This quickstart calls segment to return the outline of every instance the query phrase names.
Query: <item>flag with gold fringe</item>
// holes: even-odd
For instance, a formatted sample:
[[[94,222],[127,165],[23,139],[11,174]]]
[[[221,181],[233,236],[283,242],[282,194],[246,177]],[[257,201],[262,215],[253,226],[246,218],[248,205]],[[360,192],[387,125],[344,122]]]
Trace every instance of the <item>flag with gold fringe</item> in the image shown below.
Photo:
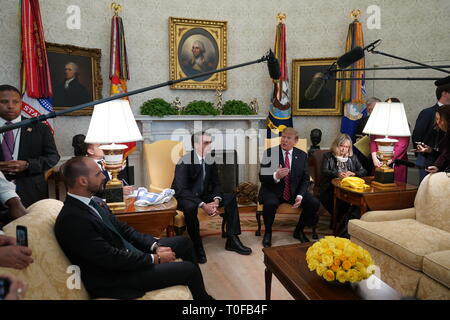
[[[341,122],[341,133],[347,133],[355,142],[355,131],[358,124],[358,120],[366,114],[364,99],[365,93],[364,80],[346,80],[341,82],[340,86],[341,92],[341,101],[344,111]],[[356,47],[364,47],[362,25],[356,18],[349,26],[346,42],[346,52],[348,52]],[[356,70],[354,71],[346,71],[342,72],[343,78],[364,78],[364,70]],[[362,58],[347,68],[359,69],[364,68],[366,59]]]
[[[53,110],[51,98],[53,94],[50,73],[47,56],[44,34],[40,11],[39,0],[20,0],[20,7],[21,35],[21,91],[23,95],[22,104],[22,113],[29,117],[35,117],[52,112]],[[53,134],[52,120],[43,122],[48,125]]]
[[[111,96],[127,92],[127,82],[130,78],[129,73],[125,36],[122,18],[116,14],[112,17],[111,36],[110,59],[110,71],[109,76],[111,81],[110,94]],[[136,150],[136,142],[126,142],[127,148],[124,152],[124,160],[130,154]],[[129,99],[126,97],[122,99]]]
[[[269,106],[269,113],[266,120],[267,128],[267,136],[271,138],[271,135],[279,135],[282,130],[286,127],[293,127],[289,90],[289,86],[288,71],[286,57],[286,25],[280,20],[276,29],[276,34],[274,50],[274,55],[276,59],[278,59],[280,66],[280,80],[273,80],[274,85],[273,92],[271,96],[271,103]]]

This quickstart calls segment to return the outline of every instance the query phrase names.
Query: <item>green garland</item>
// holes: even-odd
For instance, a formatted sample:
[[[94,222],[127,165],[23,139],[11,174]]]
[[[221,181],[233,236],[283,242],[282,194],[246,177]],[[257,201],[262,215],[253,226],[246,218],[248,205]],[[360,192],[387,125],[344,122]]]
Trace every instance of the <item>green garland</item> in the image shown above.
[[[209,102],[202,100],[195,100],[191,102],[190,102],[183,111],[182,114],[187,115],[215,115],[213,116],[219,115],[219,111],[215,108],[211,102]]]
[[[248,104],[240,100],[227,100],[223,107],[223,114],[226,115],[251,115],[256,113],[250,108]]]
[[[161,117],[168,115],[178,115],[178,110],[169,103],[163,99],[159,98],[154,98],[143,103],[140,108],[141,112],[141,114],[145,115]]]

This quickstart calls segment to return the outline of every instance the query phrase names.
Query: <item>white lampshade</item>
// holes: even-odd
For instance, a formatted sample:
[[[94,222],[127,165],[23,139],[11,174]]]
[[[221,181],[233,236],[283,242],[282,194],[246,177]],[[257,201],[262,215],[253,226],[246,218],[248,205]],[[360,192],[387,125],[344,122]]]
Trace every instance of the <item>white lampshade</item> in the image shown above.
[[[363,130],[363,133],[375,135],[390,136],[411,136],[410,131],[403,103],[377,102],[371,114],[370,115],[366,125]]]
[[[139,130],[134,117],[128,100],[119,99],[100,104],[95,106],[94,109],[89,127],[85,140],[86,143],[96,143],[100,144],[115,143],[140,141],[143,140],[142,136]]]

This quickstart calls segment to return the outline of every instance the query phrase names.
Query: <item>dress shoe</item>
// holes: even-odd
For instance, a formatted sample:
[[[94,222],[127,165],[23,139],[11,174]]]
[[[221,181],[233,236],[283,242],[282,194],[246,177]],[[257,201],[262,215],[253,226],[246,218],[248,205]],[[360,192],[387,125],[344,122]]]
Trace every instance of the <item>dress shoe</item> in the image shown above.
[[[207,262],[207,260],[205,252],[203,247],[199,247],[195,249],[197,260],[197,261],[199,264],[203,264]]]
[[[264,248],[271,247],[271,241],[272,233],[266,232],[264,235],[262,243]]]
[[[306,242],[310,242],[310,241],[306,236],[303,231],[296,231],[295,233],[294,231],[293,237],[299,240],[303,243]]]
[[[228,238],[225,245],[225,249],[230,251],[234,251],[238,253],[243,255],[247,255],[251,254],[252,250],[248,247],[244,246],[237,235],[231,235],[233,236],[228,236]]]

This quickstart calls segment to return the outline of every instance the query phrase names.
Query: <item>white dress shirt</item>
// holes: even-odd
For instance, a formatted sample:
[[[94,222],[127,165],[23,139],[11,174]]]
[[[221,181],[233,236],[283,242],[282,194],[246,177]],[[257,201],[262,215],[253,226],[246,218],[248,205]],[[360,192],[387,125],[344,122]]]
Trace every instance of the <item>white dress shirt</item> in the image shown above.
[[[18,155],[20,142],[21,128],[17,128],[17,129],[12,130],[14,138],[15,143],[14,145],[14,149],[12,157],[13,157],[13,161],[18,159]],[[0,127],[5,126],[7,121],[6,119],[0,118]],[[20,114],[17,118],[12,120],[11,122],[13,123],[17,123],[21,121],[21,116]],[[4,133],[0,134],[0,145],[3,141],[3,139]]]

